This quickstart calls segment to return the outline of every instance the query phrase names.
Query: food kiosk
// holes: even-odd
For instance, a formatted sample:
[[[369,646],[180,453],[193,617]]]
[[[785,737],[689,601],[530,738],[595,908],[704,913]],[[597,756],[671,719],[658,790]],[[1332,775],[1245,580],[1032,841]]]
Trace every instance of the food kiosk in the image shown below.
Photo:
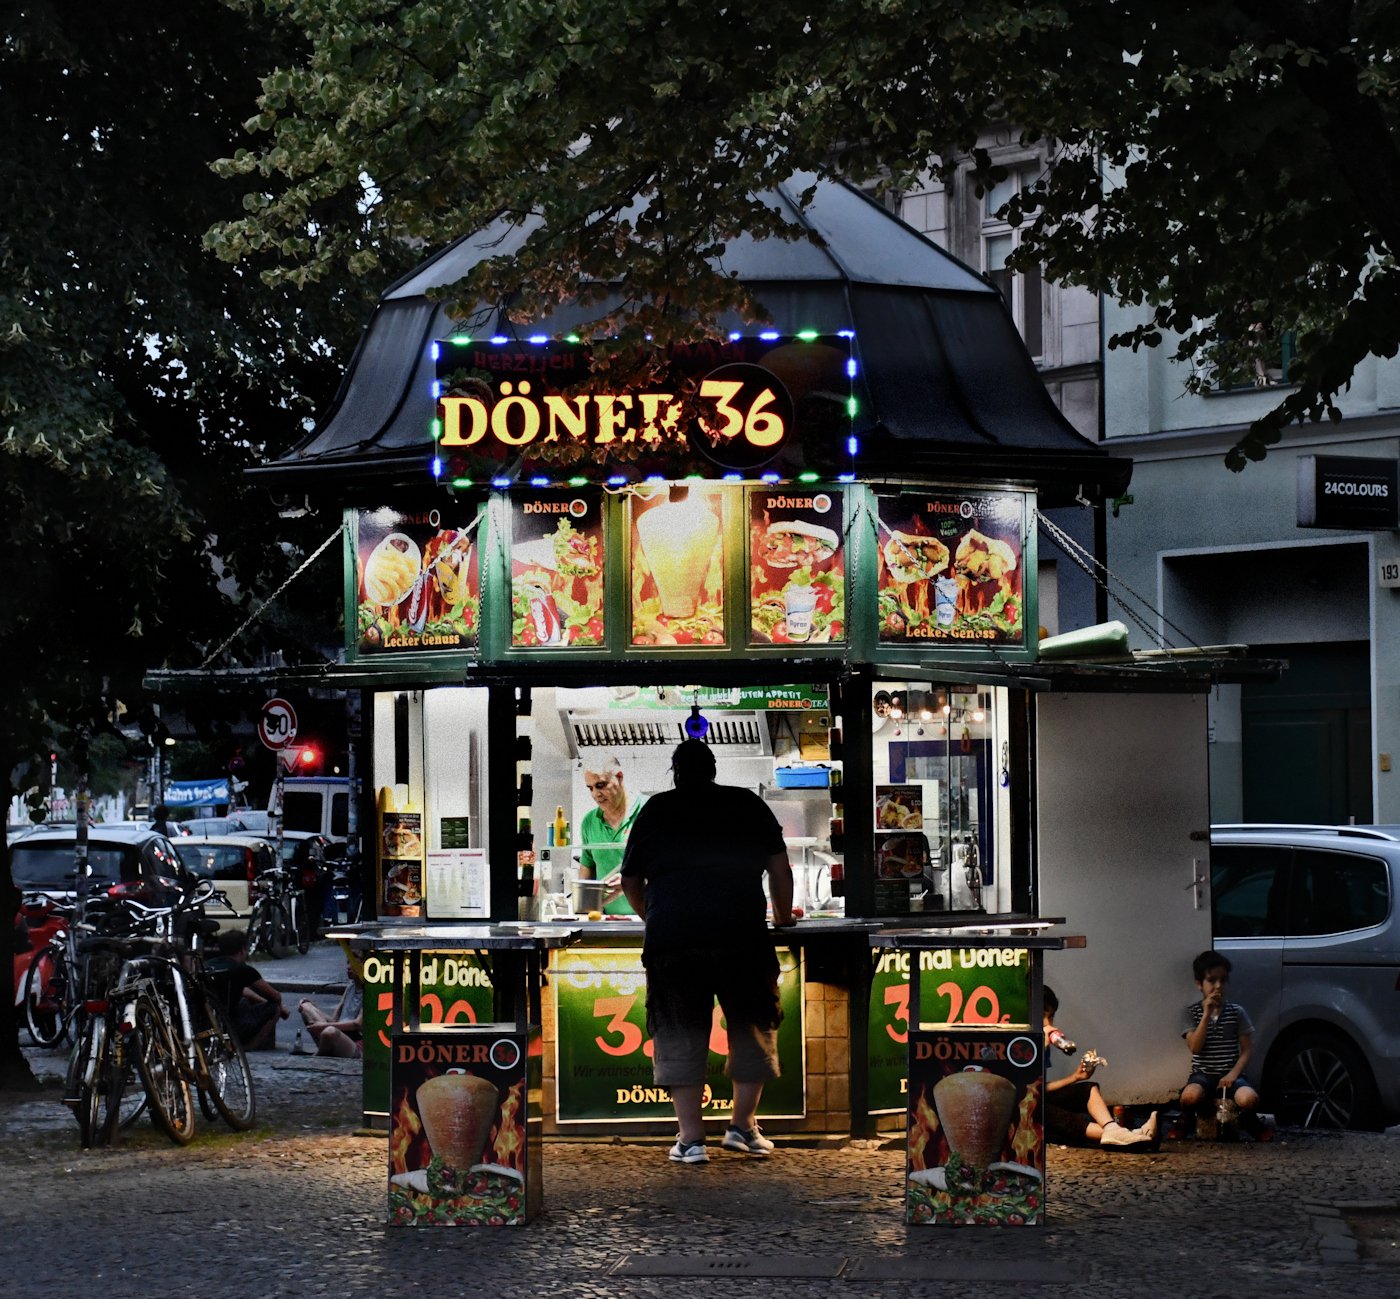
[[[774,319],[727,322],[726,334],[658,355],[648,383],[621,390],[594,376],[589,340],[573,331],[599,308],[572,304],[524,327],[490,305],[468,318],[448,317],[437,295],[484,257],[510,254],[524,232],[504,223],[458,242],[386,292],[334,405],[303,445],[259,471],[276,487],[333,494],[345,507],[345,663],[321,678],[363,692],[362,814],[372,826],[374,924],[568,925],[580,941],[552,954],[541,1008],[544,1135],[660,1135],[672,1129],[669,1108],[649,1079],[638,922],[615,903],[615,861],[584,824],[605,797],[637,801],[666,786],[670,749],[691,734],[715,746],[719,779],[757,790],[784,826],[804,920],[779,942],[784,997],[783,1081],[764,1091],[765,1129],[815,1139],[863,1134],[908,1121],[910,998],[934,1025],[1000,1024],[1034,1038],[1032,962],[993,972],[972,952],[978,930],[1041,931],[1036,697],[1060,681],[1037,657],[1039,536],[1047,512],[1087,534],[1097,505],[1122,493],[1131,466],[1075,433],[1049,399],[995,289],[860,193],[823,181],[800,209],[797,182],[774,193],[803,240],[739,240],[730,259]],[[488,1022],[494,1014],[492,979],[468,948],[424,953],[414,994],[424,1024]],[[367,959],[366,1116],[387,1126],[391,1099],[372,1054],[398,1031],[394,961]],[[939,928],[948,967],[919,969],[870,935],[891,926]],[[726,1114],[725,1081],[716,1071],[709,1105]]]

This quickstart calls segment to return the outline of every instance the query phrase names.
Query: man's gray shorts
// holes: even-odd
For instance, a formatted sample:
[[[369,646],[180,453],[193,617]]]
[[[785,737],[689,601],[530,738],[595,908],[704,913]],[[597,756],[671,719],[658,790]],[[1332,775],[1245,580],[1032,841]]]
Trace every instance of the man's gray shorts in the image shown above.
[[[764,1082],[779,1076],[776,1031],[782,1017],[778,999],[776,954],[771,947],[743,949],[700,947],[647,956],[647,1025],[654,1047],[653,1074],[657,1086],[704,1085],[706,1077],[714,1005],[717,999],[726,1022],[729,1052],[726,1073],[734,1082]]]

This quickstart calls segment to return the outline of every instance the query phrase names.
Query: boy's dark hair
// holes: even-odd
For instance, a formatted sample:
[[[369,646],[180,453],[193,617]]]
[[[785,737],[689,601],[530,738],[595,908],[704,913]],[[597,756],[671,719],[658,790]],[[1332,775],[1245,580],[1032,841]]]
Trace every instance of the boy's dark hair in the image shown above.
[[[1059,1000],[1052,988],[1048,985],[1043,985],[1043,1003],[1045,1011],[1053,1016],[1059,1010]]]
[[[1223,968],[1227,976],[1232,970],[1232,965],[1229,959],[1222,954],[1214,950],[1208,950],[1201,953],[1193,960],[1193,978],[1199,983],[1212,969]]]
[[[220,930],[216,937],[216,944],[219,954],[226,957],[233,956],[247,947],[247,935],[243,930],[226,928]]]

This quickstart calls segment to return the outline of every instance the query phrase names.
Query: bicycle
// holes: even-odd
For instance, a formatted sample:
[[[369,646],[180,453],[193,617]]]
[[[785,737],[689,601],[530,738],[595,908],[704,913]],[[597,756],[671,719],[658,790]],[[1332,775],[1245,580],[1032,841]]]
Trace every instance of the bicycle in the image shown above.
[[[124,963],[114,995],[122,1000],[121,1029],[123,1039],[145,1087],[154,1123],[178,1144],[186,1144],[194,1135],[196,1121],[190,1094],[195,1092],[206,1118],[220,1117],[235,1131],[247,1130],[255,1121],[256,1099],[251,1069],[236,1029],[202,965],[201,940],[219,927],[202,916],[202,902],[219,895],[204,881],[192,898],[171,908],[150,908],[137,903],[128,904],[149,923],[169,916],[174,942],[145,938],[150,949],[145,955],[130,957]]]
[[[259,893],[250,910],[248,933],[249,954],[261,952],[278,960],[288,952],[294,942],[299,953],[305,954],[310,948],[310,931],[304,892],[293,886],[291,872],[284,866],[277,866],[258,873],[253,883]]]
[[[46,1049],[56,1047],[67,1037],[71,1023],[79,1008],[79,963],[76,947],[78,905],[25,897],[23,907],[26,915],[42,913],[46,924],[55,919],[62,925],[34,954],[26,971],[21,991],[25,1026],[35,1045]]]

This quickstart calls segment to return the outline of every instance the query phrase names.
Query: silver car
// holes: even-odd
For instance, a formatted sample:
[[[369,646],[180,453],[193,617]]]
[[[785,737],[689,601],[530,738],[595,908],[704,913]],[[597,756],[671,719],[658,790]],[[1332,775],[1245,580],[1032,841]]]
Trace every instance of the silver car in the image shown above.
[[[1281,1123],[1320,1127],[1370,1127],[1400,1112],[1400,922],[1395,909],[1400,883],[1400,826],[1325,826],[1256,824],[1212,826],[1211,859],[1214,946],[1233,962],[1229,998],[1244,1005],[1256,1027],[1248,1075],[1261,1085],[1265,1109],[1275,1110]]]

